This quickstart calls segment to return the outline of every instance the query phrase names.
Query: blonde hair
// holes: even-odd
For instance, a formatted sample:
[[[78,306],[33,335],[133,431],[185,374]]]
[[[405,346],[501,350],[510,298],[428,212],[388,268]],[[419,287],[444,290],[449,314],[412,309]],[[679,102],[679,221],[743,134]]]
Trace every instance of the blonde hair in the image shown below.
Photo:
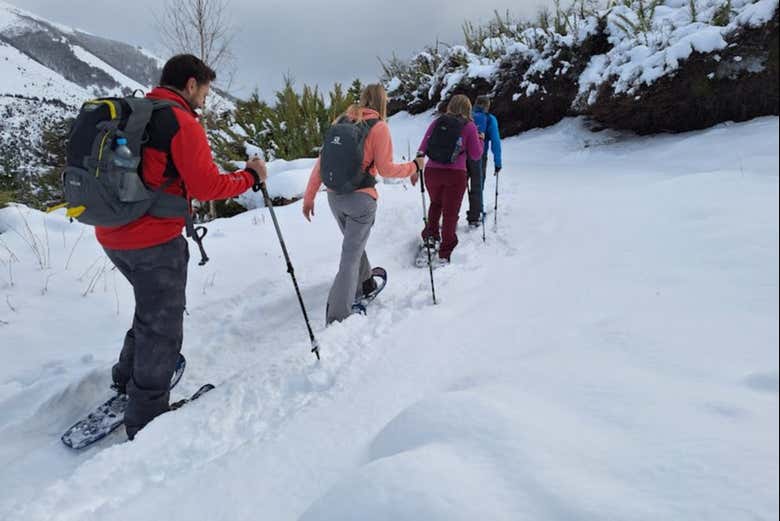
[[[450,114],[462,117],[469,121],[473,121],[472,110],[472,104],[467,96],[461,94],[453,96],[447,107],[447,113]]]
[[[386,120],[387,116],[387,94],[384,88],[381,84],[369,84],[361,92],[359,103],[351,105],[344,114],[351,119],[358,122],[363,120],[362,108],[367,108],[376,111],[379,115],[381,120]]]

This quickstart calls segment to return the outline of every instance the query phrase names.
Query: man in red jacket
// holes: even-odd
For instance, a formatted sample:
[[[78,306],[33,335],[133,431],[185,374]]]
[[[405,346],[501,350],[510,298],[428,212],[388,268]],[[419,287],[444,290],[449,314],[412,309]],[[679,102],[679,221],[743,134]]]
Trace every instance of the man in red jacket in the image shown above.
[[[129,440],[153,418],[169,410],[169,384],[182,346],[187,270],[189,255],[187,243],[182,234],[185,218],[162,218],[146,215],[133,222],[119,227],[96,227],[96,236],[111,261],[133,286],[136,305],[132,326],[126,335],[118,363],[112,369],[114,388],[121,393],[127,393],[129,399],[124,421]],[[155,111],[147,128],[148,140],[143,149],[141,172],[146,185],[153,189],[168,184],[164,192],[204,201],[234,197],[261,183],[267,176],[265,163],[259,159],[250,160],[243,171],[221,175],[214,162],[206,134],[199,122],[195,109],[202,108],[216,74],[203,62],[193,55],[176,55],[166,63],[161,74],[160,84],[147,97],[172,101],[173,106]]]

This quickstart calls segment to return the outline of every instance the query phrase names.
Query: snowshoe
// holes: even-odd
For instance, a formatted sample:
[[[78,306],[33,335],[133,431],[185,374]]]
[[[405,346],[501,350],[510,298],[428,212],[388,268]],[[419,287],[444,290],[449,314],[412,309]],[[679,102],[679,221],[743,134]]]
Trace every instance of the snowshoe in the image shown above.
[[[365,315],[367,306],[382,292],[387,283],[388,278],[386,270],[381,267],[376,267],[371,270],[371,278],[363,282],[363,295],[354,301],[352,308],[352,313],[359,313]]]
[[[128,395],[123,393],[118,393],[99,406],[84,418],[73,425],[61,436],[61,441],[67,446],[74,449],[86,448],[105,437],[123,424],[125,411],[128,403]],[[173,389],[179,382],[186,367],[186,359],[180,353],[169,388]]]

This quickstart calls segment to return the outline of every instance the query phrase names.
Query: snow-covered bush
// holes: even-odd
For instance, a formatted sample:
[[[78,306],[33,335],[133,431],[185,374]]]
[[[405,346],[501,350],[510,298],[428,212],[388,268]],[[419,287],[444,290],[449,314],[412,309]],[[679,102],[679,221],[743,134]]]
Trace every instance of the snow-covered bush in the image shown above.
[[[435,74],[441,63],[442,59],[438,44],[433,47],[429,47],[413,56],[409,61],[404,61],[393,55],[389,61],[381,63],[383,70],[383,82],[389,94],[389,109],[391,113],[401,110],[407,110],[413,113],[419,113],[424,111],[434,103],[430,98],[430,88]]]
[[[615,6],[607,15],[607,35],[613,47],[606,53],[592,58],[579,80],[579,90],[575,104],[578,110],[611,127],[632,129],[642,134],[666,130],[683,131],[704,128],[725,120],[743,120],[758,116],[778,113],[778,25],[777,0],[668,0],[661,4],[653,4],[652,16],[642,21],[640,2],[635,0],[631,4]]]
[[[527,129],[554,124],[567,115],[588,115],[603,124],[642,132],[681,131],[701,128],[729,119],[739,120],[778,113],[777,30],[777,0],[618,0],[602,10],[583,0],[564,8],[557,4],[553,12],[542,10],[534,22],[518,22],[498,16],[484,27],[464,24],[465,46],[453,46],[437,51],[436,70],[402,78],[395,71],[420,70],[413,65],[419,54],[406,64],[394,57],[392,70],[385,69],[384,80],[390,94],[392,111],[423,112],[455,94],[477,95],[490,93],[494,112],[502,123],[503,132],[510,135]]]

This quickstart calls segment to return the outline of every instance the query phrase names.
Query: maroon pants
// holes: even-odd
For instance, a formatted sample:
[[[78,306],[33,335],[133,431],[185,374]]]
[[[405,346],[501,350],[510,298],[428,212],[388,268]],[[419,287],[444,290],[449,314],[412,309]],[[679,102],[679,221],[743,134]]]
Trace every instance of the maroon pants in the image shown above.
[[[441,246],[439,252],[441,258],[449,259],[451,254],[458,242],[456,231],[460,208],[467,186],[466,171],[429,167],[425,167],[425,185],[429,193],[430,203],[428,214],[428,227],[422,231],[423,240],[430,237],[441,240]],[[443,221],[440,227],[440,220]]]

